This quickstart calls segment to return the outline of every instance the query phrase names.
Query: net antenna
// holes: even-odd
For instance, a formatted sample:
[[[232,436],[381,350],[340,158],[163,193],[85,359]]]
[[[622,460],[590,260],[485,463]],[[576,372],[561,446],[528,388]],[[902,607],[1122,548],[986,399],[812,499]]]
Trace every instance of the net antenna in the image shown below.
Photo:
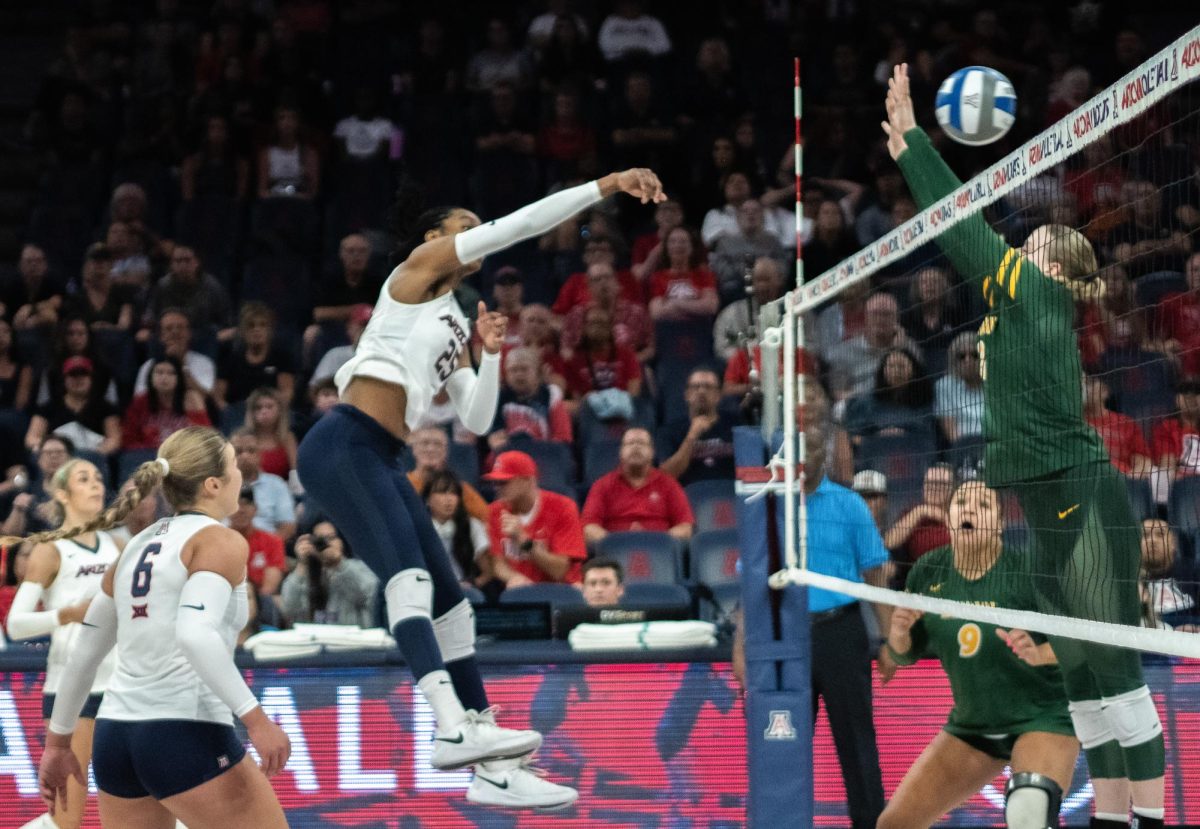
[[[799,65],[796,61],[794,90],[797,260],[797,288],[760,310],[761,377],[764,392],[763,429],[780,422],[784,442],[769,464],[772,480],[761,490],[785,495],[783,568],[769,576],[769,586],[779,590],[790,584],[816,586],[865,600],[952,615],[959,618],[1190,658],[1200,658],[1200,635],[1188,632],[1134,627],[1028,611],[978,606],[877,588],[812,572],[807,567],[806,533],[807,519],[802,473],[797,477],[796,463],[805,461],[803,431],[798,422],[806,377],[797,371],[796,351],[806,346],[803,316],[847,287],[863,281],[909,255],[941,233],[1051,170],[1115,129],[1143,115],[1200,76],[1200,29],[1198,25],[1017,149],[891,231],[811,280],[806,280],[800,255],[802,146],[801,139]],[[767,393],[775,383],[771,375],[780,369],[776,349],[783,348],[780,398]],[[775,476],[782,466],[782,482]]]

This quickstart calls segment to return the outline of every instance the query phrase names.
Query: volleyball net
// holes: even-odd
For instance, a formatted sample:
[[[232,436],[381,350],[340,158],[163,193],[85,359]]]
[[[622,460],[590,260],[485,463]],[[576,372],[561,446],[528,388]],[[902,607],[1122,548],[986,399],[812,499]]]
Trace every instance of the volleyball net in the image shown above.
[[[950,166],[940,172],[923,156],[904,167],[910,188],[869,209],[902,222],[828,271],[806,278],[800,263],[796,290],[762,309],[753,350],[763,394],[763,436],[780,447],[768,466],[771,480],[742,487],[782,499],[782,565],[770,578],[770,586],[805,585],[841,592],[855,598],[995,625],[1186,657],[1200,658],[1200,384],[1200,85],[1200,32],[1198,26],[990,165],[989,149],[955,146],[936,128],[932,100],[914,100],[917,119]],[[805,476],[824,474],[847,485],[858,478],[891,552],[891,585],[885,589],[825,575],[810,553]],[[922,556],[953,539],[956,547],[990,549],[979,538],[1000,538],[1004,550],[989,575],[998,599],[985,604],[954,601],[908,585],[908,575]],[[955,484],[975,478],[995,487],[992,507],[951,502]],[[1069,564],[1053,563],[1044,547],[1070,546]],[[1102,462],[1115,466],[1119,489],[1099,471]]]

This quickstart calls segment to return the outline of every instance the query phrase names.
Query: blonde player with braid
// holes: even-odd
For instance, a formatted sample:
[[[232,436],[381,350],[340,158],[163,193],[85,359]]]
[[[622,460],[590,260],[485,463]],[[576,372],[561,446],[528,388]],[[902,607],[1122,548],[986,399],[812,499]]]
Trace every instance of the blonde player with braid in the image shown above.
[[[47,635],[51,637],[43,695],[43,718],[49,721],[57,690],[82,627],[81,622],[94,596],[100,589],[102,576],[117,558],[121,547],[108,533],[95,529],[104,510],[105,486],[102,474],[90,461],[76,458],[60,467],[49,482],[61,529],[33,535],[25,541],[33,546],[26,575],[15,596],[8,622],[8,634],[14,639],[29,639]],[[115,662],[115,650],[101,664],[82,710],[80,723],[69,748],[83,767],[91,760],[96,713]],[[77,781],[71,781],[69,796],[54,809],[54,816],[43,815],[27,824],[23,829],[76,829],[82,824],[87,790]],[[70,539],[60,537],[64,531],[76,531]]]
[[[70,748],[90,686],[108,655],[119,645],[117,661],[96,718],[92,763],[99,794],[100,818],[104,829],[173,829],[179,819],[192,829],[286,829],[286,819],[267,778],[283,768],[291,752],[287,735],[266,715],[233,662],[234,642],[247,617],[246,572],[248,545],[242,536],[221,523],[236,510],[242,481],[230,443],[213,428],[189,427],[170,436],[162,445],[157,459],[141,465],[133,475],[134,486],[92,523],[52,534],[56,541],[116,525],[160,486],[175,512],[138,533],[106,573],[86,612],[58,688],[39,771],[39,792],[52,811],[73,806],[71,779],[83,786],[83,766]],[[231,723],[240,717],[261,760],[261,769],[249,758]]]

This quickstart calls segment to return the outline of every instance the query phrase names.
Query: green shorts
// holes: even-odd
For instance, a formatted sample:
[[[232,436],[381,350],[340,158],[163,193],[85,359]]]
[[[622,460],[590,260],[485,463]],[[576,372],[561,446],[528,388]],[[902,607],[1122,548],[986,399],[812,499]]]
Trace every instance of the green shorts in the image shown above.
[[[1018,738],[1027,733],[1042,732],[1074,736],[1074,728],[1069,716],[1065,712],[1061,715],[1046,715],[1020,724],[1010,729],[1009,734],[985,733],[979,730],[960,727],[949,723],[944,726],[943,730],[977,750],[982,752],[995,759],[1006,761],[1011,760],[1012,751]]]

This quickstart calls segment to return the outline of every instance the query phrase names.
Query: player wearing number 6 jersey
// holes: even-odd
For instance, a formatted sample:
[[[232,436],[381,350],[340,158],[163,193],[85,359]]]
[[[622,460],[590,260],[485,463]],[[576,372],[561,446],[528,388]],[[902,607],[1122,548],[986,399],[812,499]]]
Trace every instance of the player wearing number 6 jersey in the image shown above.
[[[43,719],[49,720],[56,694],[82,628],[80,623],[93,597],[99,592],[104,574],[119,554],[119,546],[107,532],[97,531],[104,508],[105,488],[102,473],[89,461],[76,458],[65,463],[54,475],[49,485],[61,518],[61,529],[35,535],[25,541],[33,546],[25,578],[16,595],[8,619],[8,634],[16,640],[51,635],[43,694]],[[81,713],[81,723],[72,740],[72,750],[82,765],[91,760],[95,716],[115,661],[115,652],[101,664]],[[53,811],[54,817],[42,815],[21,829],[77,829],[83,821],[87,789],[73,781],[67,804],[59,803]],[[78,531],[71,539],[63,537],[67,531]],[[38,611],[39,602],[46,609]]]
[[[357,554],[384,583],[388,625],[436,719],[432,765],[444,769],[477,765],[467,799],[487,805],[552,809],[568,806],[578,797],[575,790],[546,781],[524,765],[542,740],[537,732],[498,728],[474,656],[474,614],[460,587],[425,506],[409,482],[398,460],[404,441],[427,412],[434,397],[445,388],[464,426],[479,435],[490,428],[498,401],[500,352],[507,318],[480,305],[477,328],[484,350],[478,374],[471,368],[468,324],[453,293],[465,277],[479,270],[483,257],[545,232],[606,197],[623,191],[648,203],[666,199],[653,172],[633,169],[562,191],[484,225],[467,209],[450,207],[427,210],[416,217],[411,198],[398,204],[401,261],[384,283],[370,321],[351,360],[336,375],[342,402],[309,431],[299,449],[298,472],[306,491],[344,533]]]
[[[927,746],[898,787],[878,823],[879,829],[926,829],[952,808],[967,800],[1010,764],[1013,770],[1007,809],[1010,827],[1055,826],[1062,794],[1070,782],[1079,748],[1068,711],[1068,703],[1051,646],[1022,631],[1009,631],[969,621],[897,608],[892,614],[887,646],[898,665],[910,665],[923,655],[939,658],[950,681],[954,704],[943,731]],[[1029,579],[1013,577],[1028,570],[1028,553],[1004,548],[1001,533],[1001,513],[997,494],[980,481],[962,483],[951,499],[949,512],[951,545],[929,552],[917,561],[907,579],[907,591],[950,600],[1031,610],[1036,605]],[[1022,824],[1020,811],[1040,822]]]
[[[85,781],[82,767],[69,748],[83,702],[105,656],[119,643],[117,664],[97,716],[92,760],[104,829],[174,829],[177,818],[192,829],[279,829],[288,825],[267,778],[284,767],[290,752],[288,737],[266,716],[232,660],[237,632],[245,625],[247,610],[245,579],[248,547],[244,537],[220,523],[237,510],[241,479],[232,447],[215,429],[191,427],[171,435],[161,446],[158,459],[141,465],[133,475],[134,486],[95,522],[100,529],[114,526],[160,485],[177,514],[153,524],[132,539],[120,559],[105,573],[101,587],[83,617],[81,631],[57,692],[39,772],[39,788],[53,815],[59,799],[70,809],[67,780]],[[261,759],[261,771],[247,755],[231,724],[234,715],[241,719]],[[68,538],[83,531],[77,528],[62,535]]]
[[[1041,611],[1085,619],[1138,626],[1139,533],[1123,482],[1112,467],[1100,439],[1082,418],[1082,368],[1073,327],[1074,299],[1097,290],[1095,254],[1085,236],[1063,225],[1045,225],[1034,230],[1019,250],[1011,247],[975,212],[935,238],[962,276],[980,290],[989,309],[979,332],[984,390],[985,473],[990,485],[1014,488],[1033,533],[1036,547],[1034,582]],[[1097,793],[1094,827],[1125,827],[1131,798],[1140,829],[1162,827],[1165,756],[1161,724],[1134,651],[1054,637],[1076,731],[1085,749]],[[887,97],[886,144],[923,209],[962,186],[915,123],[906,65],[896,66]]]

